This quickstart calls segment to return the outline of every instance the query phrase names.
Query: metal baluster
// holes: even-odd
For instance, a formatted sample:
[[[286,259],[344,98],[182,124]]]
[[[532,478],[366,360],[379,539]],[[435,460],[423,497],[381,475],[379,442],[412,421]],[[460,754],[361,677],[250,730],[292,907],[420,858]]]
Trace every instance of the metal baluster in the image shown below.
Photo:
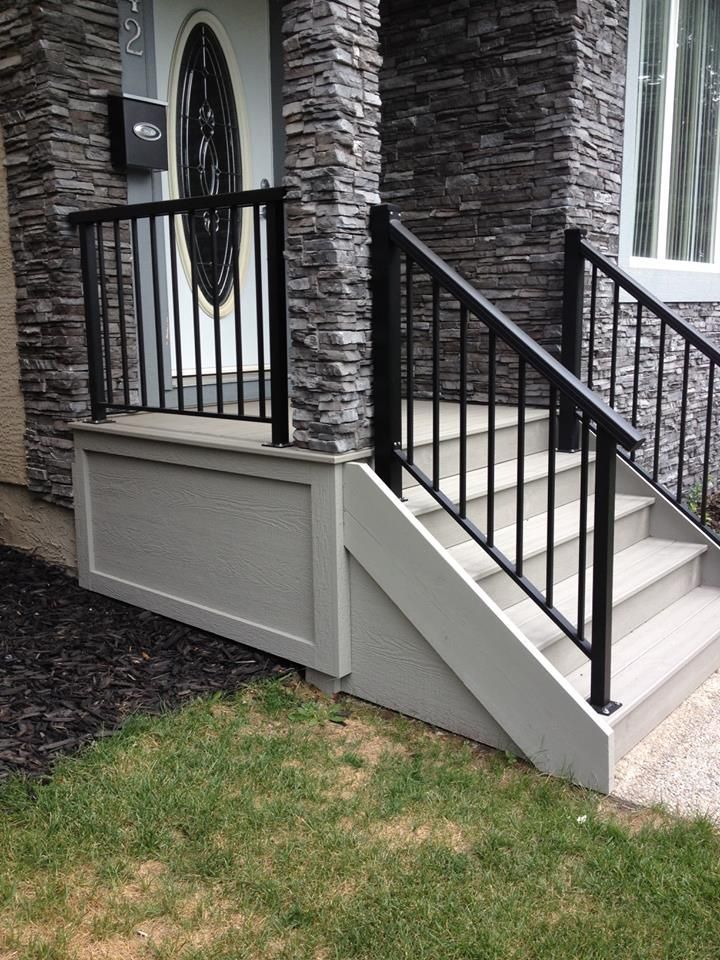
[[[158,262],[157,239],[157,221],[153,215],[149,220],[151,259],[151,269],[153,289],[153,301],[155,340],[158,380],[159,408],[165,409],[164,345],[163,340],[162,318],[160,300],[160,282]]]
[[[561,363],[569,372],[579,378],[581,374],[584,310],[585,274],[585,260],[582,248],[582,232],[578,228],[565,231],[563,285]],[[559,443],[561,451],[569,451],[578,449],[578,427],[574,402],[567,395],[561,395],[560,400],[559,429]]]
[[[713,401],[715,365],[714,360],[710,360],[708,389],[706,423],[702,488],[701,507],[700,517],[703,524],[707,524],[707,511],[709,476],[709,471],[711,450]]]
[[[257,344],[258,350],[258,391],[260,416],[266,419],[266,377],[265,354],[264,306],[263,293],[261,244],[260,205],[254,205],[253,210],[253,232],[254,254]]]
[[[103,224],[99,221],[96,225],[96,237],[98,258],[102,330],[105,376],[105,385],[107,402],[113,405],[113,386],[111,345],[109,319],[109,304],[105,263],[104,240]]]
[[[466,306],[460,305],[460,349],[459,353],[460,375],[460,434],[459,463],[460,485],[460,515],[464,518],[467,514],[467,324],[468,316]]]
[[[488,346],[488,416],[487,439],[487,546],[494,547],[495,522],[494,518],[495,486],[495,447],[496,439],[495,432],[496,410],[496,337],[494,331],[489,331]]]
[[[237,377],[237,392],[238,416],[243,417],[245,410],[244,369],[243,352],[241,302],[241,284],[239,260],[240,256],[240,244],[239,240],[240,232],[238,208],[234,206],[230,208],[230,224],[232,243],[233,297],[235,340],[235,353]]]
[[[212,267],[211,271],[212,293],[213,323],[214,349],[216,388],[216,398],[217,412],[220,414],[224,413],[224,397],[223,384],[221,327],[218,266],[218,252],[217,235],[219,227],[219,209],[208,210],[211,235],[211,249]]]
[[[664,319],[660,320],[660,338],[658,360],[658,370],[655,424],[654,447],[653,479],[657,484],[659,476],[660,448],[662,413],[663,385],[664,367],[664,360],[666,336],[666,324]]]
[[[638,301],[636,316],[636,326],[634,364],[633,394],[632,409],[632,422],[633,426],[637,426],[637,419],[639,400],[639,387],[640,361],[642,330],[642,313],[643,309],[642,304]],[[636,450],[631,451],[631,460],[636,460]]]
[[[580,512],[579,521],[578,595],[577,629],[578,639],[583,642],[585,633],[587,566],[588,499],[589,487],[589,456],[590,436],[588,416],[584,414],[582,419],[581,442],[581,462],[579,508]]]
[[[614,281],[613,286],[614,291],[613,296],[612,344],[611,349],[610,400],[610,406],[614,408],[616,395],[617,358],[619,323],[619,285]]]
[[[596,445],[596,465],[592,605],[591,693],[590,704],[603,715],[611,714],[620,705],[612,702],[610,697],[611,685],[612,633],[614,554],[614,532],[617,448],[614,439],[602,429],[598,429]]]
[[[548,606],[552,607],[554,602],[554,568],[555,492],[556,466],[557,432],[557,387],[550,385],[549,409],[548,456],[547,524],[546,582],[546,601]]]
[[[414,302],[413,279],[413,262],[407,254],[405,258],[406,312],[406,361],[407,365],[406,376],[406,445],[408,464],[414,464]]]
[[[637,417],[639,401],[639,382],[641,351],[642,325],[642,313],[643,309],[642,304],[638,302],[636,316],[636,331],[635,342],[634,365],[633,395],[632,414],[632,422],[633,426],[637,426]]]
[[[684,354],[682,396],[678,464],[678,472],[676,494],[677,503],[682,503],[682,495],[684,472],[684,455],[686,435],[687,417],[687,407],[688,399],[687,395],[689,378],[690,346],[690,342],[686,340]]]
[[[188,216],[191,272],[192,303],[193,325],[194,355],[196,376],[196,399],[198,412],[204,412],[204,398],[202,364],[202,350],[200,324],[197,267],[197,248],[195,214],[191,212]]]
[[[592,267],[589,330],[588,361],[588,386],[593,390],[594,380],[595,347],[596,331],[597,286],[598,270],[597,266],[594,263]]]
[[[100,422],[106,419],[106,407],[103,395],[103,363],[102,356],[100,304],[98,290],[97,252],[95,235],[91,224],[81,224],[80,232],[82,279],[85,304],[86,338],[88,357],[88,385],[90,397],[91,418],[93,422]]]
[[[516,557],[515,561],[516,571],[520,578],[523,574],[524,552],[524,485],[525,463],[525,425],[526,403],[526,363],[523,357],[519,357],[517,414],[518,418],[517,427],[517,478],[516,501]]]
[[[126,407],[130,406],[130,394],[128,348],[126,322],[126,314],[124,290],[120,230],[120,221],[114,221],[115,264],[117,279],[121,361],[123,381],[123,400]]]
[[[178,401],[178,412],[184,412],[184,392],[183,369],[179,300],[175,214],[170,214],[168,218],[170,252],[171,286],[173,325],[175,344],[175,355]]]
[[[285,446],[289,444],[289,422],[287,322],[284,246],[285,233],[283,207],[273,201],[267,205],[266,230],[268,266],[268,308],[270,335],[271,390],[272,446]]]
[[[433,439],[432,456],[432,467],[433,489],[438,490],[440,486],[440,352],[440,316],[439,305],[440,295],[438,282],[433,279],[432,288],[432,434]]]
[[[402,466],[395,449],[401,442],[402,427],[401,392],[402,371],[401,342],[401,260],[398,247],[392,242],[391,221],[399,218],[398,208],[387,204],[370,207],[371,249],[372,349],[375,400],[374,459],[375,470],[378,476],[398,498],[402,496]]]
[[[148,405],[147,389],[143,304],[140,258],[139,256],[138,221],[134,218],[131,222],[131,230],[133,254],[134,293],[134,299],[137,327],[138,357],[141,403],[141,407]]]

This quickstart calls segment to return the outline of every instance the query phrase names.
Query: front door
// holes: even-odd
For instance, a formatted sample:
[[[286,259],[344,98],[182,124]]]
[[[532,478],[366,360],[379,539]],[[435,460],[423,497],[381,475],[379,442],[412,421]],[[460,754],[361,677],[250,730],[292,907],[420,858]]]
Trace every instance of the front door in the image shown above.
[[[168,102],[169,171],[162,176],[162,192],[165,199],[256,189],[273,182],[269,0],[206,0],[200,8],[195,0],[154,0],[154,23],[157,96]],[[188,218],[177,218],[176,247],[180,327],[179,351],[172,322],[168,324],[173,374],[196,375],[197,367],[194,326],[199,318],[200,358],[203,378],[215,378],[219,357],[223,378],[234,381],[237,374],[250,378],[258,363],[257,326],[246,320],[256,314],[255,257],[265,255],[254,247],[252,218],[249,211],[240,218],[237,247],[233,239],[229,214],[221,213],[213,224],[208,217],[196,217],[191,230]],[[234,275],[240,276],[240,303],[243,319],[241,352],[236,341]],[[198,317],[194,317],[190,262],[194,255]],[[237,373],[237,357],[242,356],[243,373]],[[168,277],[173,252],[168,250]],[[236,272],[234,256],[240,261]],[[218,313],[220,335],[217,345]]]

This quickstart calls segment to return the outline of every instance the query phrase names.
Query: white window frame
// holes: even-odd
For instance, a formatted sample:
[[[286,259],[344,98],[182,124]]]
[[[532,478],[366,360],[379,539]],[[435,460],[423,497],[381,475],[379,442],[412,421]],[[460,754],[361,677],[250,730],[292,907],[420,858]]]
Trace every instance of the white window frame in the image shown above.
[[[620,220],[619,257],[620,265],[657,296],[668,302],[703,302],[720,301],[720,202],[718,203],[715,251],[715,262],[709,263],[638,257],[632,255],[635,219],[636,195],[638,94],[641,48],[642,0],[630,0],[625,111],[625,126]],[[671,138],[664,135],[661,165],[661,196],[667,196],[671,167]],[[667,204],[661,204],[658,226],[658,249],[665,249],[669,211]],[[669,43],[667,89],[674,92],[677,44]],[[670,23],[676,35],[679,15],[679,0],[671,0]],[[668,129],[672,119],[673,97],[666,95],[664,129]]]

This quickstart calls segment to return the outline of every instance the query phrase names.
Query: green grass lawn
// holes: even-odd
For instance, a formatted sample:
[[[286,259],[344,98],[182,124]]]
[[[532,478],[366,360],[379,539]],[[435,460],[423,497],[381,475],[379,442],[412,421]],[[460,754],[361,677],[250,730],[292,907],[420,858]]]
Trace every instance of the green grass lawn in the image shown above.
[[[289,681],[258,686],[233,698],[199,702],[177,714],[133,721],[119,734],[60,764],[50,782],[39,785],[16,780],[0,786],[0,959],[5,960],[128,960],[132,958],[338,960],[437,960],[515,958],[686,960],[720,957],[720,841],[708,822],[682,822],[656,812],[634,811],[540,775],[526,766],[415,723],[347,700],[337,704]]]

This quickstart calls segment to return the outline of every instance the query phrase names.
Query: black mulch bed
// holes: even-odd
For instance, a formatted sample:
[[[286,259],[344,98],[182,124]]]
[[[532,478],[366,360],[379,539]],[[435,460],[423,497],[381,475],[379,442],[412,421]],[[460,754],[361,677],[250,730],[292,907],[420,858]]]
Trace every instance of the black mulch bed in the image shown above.
[[[288,666],[273,658],[224,639],[81,589],[66,572],[31,556],[0,545],[0,779],[14,772],[38,777],[47,774],[55,760],[91,740],[111,733],[132,713],[154,714],[215,691],[235,691],[251,680],[287,673]]]

